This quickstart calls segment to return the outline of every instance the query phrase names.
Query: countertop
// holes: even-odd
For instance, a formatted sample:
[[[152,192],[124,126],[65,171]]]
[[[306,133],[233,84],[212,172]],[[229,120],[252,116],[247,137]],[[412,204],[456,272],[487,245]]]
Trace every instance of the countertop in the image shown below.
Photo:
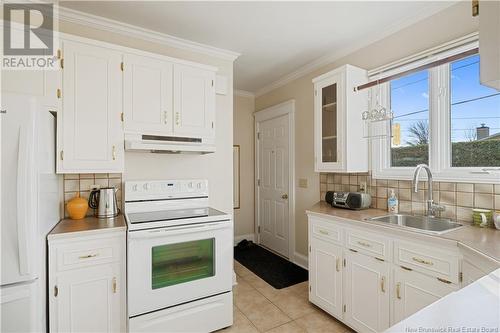
[[[395,333],[406,332],[497,332],[500,325],[500,269],[498,269],[469,285],[440,299],[393,326],[386,331]]]
[[[481,228],[470,225],[466,225],[459,229],[448,232],[444,234],[438,235],[427,234],[402,227],[381,222],[371,221],[367,221],[364,219],[378,216],[387,215],[387,211],[378,209],[352,210],[337,208],[332,207],[325,202],[321,201],[306,211],[307,214],[317,215],[325,217],[334,217],[361,223],[366,226],[369,225],[392,230],[402,233],[409,233],[419,238],[431,238],[457,242],[457,243],[473,249],[490,258],[500,262],[500,231],[492,228]]]
[[[83,234],[90,234],[98,232],[104,232],[124,230],[128,229],[124,218],[121,214],[113,218],[100,219],[95,217],[88,217],[79,220],[63,219],[51,230],[47,237],[48,239],[52,239],[64,237],[71,235],[71,236]]]

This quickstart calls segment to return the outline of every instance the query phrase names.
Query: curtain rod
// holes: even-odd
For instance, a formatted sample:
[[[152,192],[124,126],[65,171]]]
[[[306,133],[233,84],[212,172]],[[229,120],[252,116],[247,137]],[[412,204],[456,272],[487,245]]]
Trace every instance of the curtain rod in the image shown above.
[[[397,74],[392,75],[379,79],[360,85],[354,88],[354,91],[357,91],[372,87],[377,85],[383,83],[420,71],[434,67],[440,66],[440,65],[458,60],[469,56],[474,55],[479,53],[479,48],[475,48],[470,50],[457,54],[438,60],[429,63]]]

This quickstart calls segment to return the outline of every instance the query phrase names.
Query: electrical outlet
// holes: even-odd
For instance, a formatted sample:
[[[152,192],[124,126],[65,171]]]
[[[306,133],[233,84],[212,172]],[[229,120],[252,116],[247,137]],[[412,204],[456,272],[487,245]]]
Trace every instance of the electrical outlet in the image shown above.
[[[361,192],[365,192],[366,194],[367,188],[367,183],[365,182],[361,182],[359,186],[360,193]]]
[[[299,187],[303,188],[307,188],[308,186],[308,179],[304,179],[303,178],[299,179]]]

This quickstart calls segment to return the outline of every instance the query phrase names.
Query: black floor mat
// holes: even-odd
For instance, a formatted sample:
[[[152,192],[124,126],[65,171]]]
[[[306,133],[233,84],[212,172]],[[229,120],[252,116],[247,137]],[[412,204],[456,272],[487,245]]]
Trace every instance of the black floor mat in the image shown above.
[[[258,276],[277,289],[285,288],[308,280],[308,271],[267,250],[260,246],[251,243],[244,246],[236,246],[234,249],[234,258],[240,263]]]

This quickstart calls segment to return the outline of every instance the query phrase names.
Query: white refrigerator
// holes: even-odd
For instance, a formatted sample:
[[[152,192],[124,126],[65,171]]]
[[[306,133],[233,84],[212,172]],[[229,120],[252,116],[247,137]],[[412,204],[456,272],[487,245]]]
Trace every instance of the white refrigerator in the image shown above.
[[[0,332],[45,332],[47,325],[46,258],[46,235],[59,220],[59,179],[55,172],[55,115],[34,98],[29,96],[2,93],[0,102],[2,113],[0,113],[0,152],[1,156],[0,173],[0,208],[1,216],[0,225],[1,241]]]

